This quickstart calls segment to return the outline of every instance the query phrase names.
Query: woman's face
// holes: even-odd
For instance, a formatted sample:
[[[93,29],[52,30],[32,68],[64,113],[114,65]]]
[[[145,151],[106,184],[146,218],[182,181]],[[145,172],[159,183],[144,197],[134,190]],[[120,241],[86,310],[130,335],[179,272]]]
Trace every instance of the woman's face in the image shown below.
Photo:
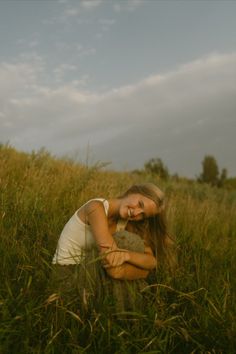
[[[154,215],[158,214],[158,210],[157,206],[154,201],[140,194],[131,194],[121,199],[120,209],[119,211],[121,218],[135,221],[139,221],[149,217],[156,216]]]

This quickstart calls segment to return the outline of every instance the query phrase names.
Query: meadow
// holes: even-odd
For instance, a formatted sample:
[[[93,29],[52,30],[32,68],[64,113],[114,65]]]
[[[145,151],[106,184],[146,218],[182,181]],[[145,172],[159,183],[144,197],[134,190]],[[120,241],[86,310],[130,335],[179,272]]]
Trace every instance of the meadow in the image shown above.
[[[124,172],[104,171],[100,163],[90,166],[76,163],[67,158],[57,159],[44,150],[28,154],[20,152],[7,145],[1,145],[0,150],[0,343],[0,354],[61,354],[90,353],[109,354],[142,353],[183,354],[187,353],[236,354],[236,191],[216,188],[183,179],[163,181],[156,176]],[[161,266],[153,276],[150,301],[142,311],[136,311],[123,318],[117,315],[109,303],[103,302],[99,310],[86,315],[71,310],[67,305],[62,303],[56,294],[49,291],[52,258],[59,235],[65,223],[78,207],[87,200],[95,196],[109,197],[118,195],[133,183],[143,181],[152,181],[161,187],[166,193],[168,204],[168,217],[171,233],[175,235],[178,254],[178,264],[173,274]]]

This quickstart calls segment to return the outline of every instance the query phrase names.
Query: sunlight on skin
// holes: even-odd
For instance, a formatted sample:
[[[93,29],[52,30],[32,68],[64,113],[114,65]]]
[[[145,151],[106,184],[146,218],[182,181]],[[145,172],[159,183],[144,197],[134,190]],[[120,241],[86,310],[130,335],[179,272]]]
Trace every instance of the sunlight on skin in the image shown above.
[[[138,194],[132,194],[128,196],[122,201],[120,208],[120,214],[122,218],[127,218],[131,220],[137,221],[141,220],[145,218],[151,217],[157,214],[158,212],[155,202],[148,198],[142,195]]]

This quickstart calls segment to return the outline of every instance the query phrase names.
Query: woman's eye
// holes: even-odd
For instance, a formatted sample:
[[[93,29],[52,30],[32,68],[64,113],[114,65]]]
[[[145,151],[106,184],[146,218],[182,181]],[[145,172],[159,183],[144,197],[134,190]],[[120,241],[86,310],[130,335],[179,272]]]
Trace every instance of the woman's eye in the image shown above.
[[[143,201],[139,201],[139,207],[143,209],[144,209],[144,205]]]

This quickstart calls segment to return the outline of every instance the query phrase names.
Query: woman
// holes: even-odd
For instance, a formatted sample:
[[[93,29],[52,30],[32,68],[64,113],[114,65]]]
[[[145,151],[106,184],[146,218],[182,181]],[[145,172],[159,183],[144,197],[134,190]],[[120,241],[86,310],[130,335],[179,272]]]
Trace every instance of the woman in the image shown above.
[[[56,274],[61,273],[58,279],[64,294],[76,286],[82,298],[85,308],[88,303],[88,298],[98,298],[99,289],[101,284],[111,288],[113,293],[116,293],[117,283],[121,288],[124,284],[124,280],[128,280],[136,284],[144,283],[141,279],[145,279],[150,271],[155,268],[163,256],[168,257],[168,249],[171,243],[167,230],[164,215],[165,206],[164,193],[152,183],[132,185],[122,196],[108,200],[99,198],[90,200],[75,212],[62,231],[53,260],[57,270]]]

